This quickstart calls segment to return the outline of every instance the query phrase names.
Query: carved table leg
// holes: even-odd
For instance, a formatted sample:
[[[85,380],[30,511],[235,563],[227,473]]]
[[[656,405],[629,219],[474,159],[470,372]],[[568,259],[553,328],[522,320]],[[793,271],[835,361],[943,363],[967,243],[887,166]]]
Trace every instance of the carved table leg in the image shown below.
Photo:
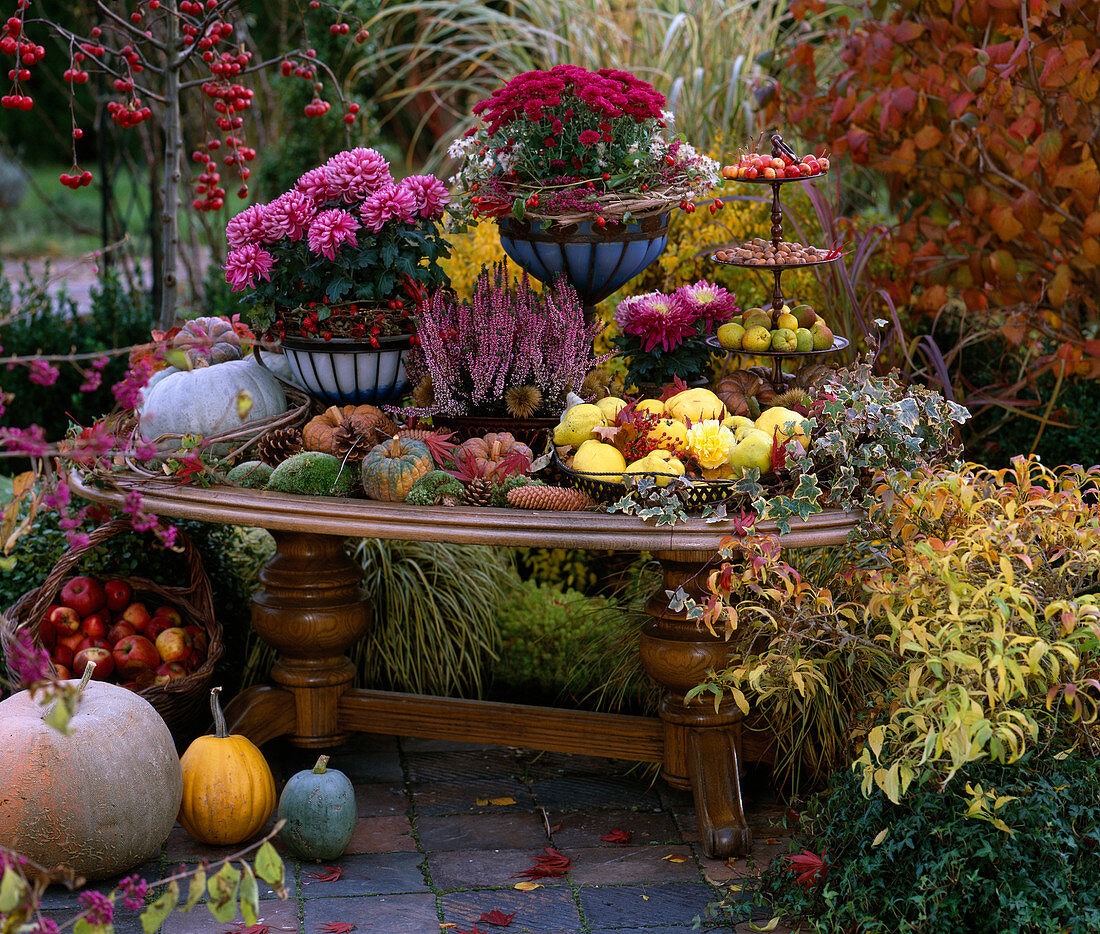
[[[345,653],[368,629],[371,615],[370,600],[360,586],[362,569],[343,552],[343,537],[306,533],[275,531],[276,553],[259,574],[263,589],[253,600],[252,623],[260,638],[280,652],[270,677],[276,686],[256,686],[241,693],[226,709],[229,726],[259,743],[286,733],[296,745],[308,748],[327,748],[347,740],[348,731],[340,726],[337,709],[339,698],[351,685],[356,671]]]
[[[657,552],[664,574],[664,587],[650,602],[647,611],[653,619],[643,628],[640,642],[641,660],[648,674],[667,690],[659,712],[666,728],[662,776],[674,787],[692,790],[704,849],[709,857],[722,857],[747,854],[751,848],[751,834],[744,817],[740,785],[741,735],[741,714],[731,700],[723,700],[716,712],[713,702],[701,700],[687,706],[683,695],[703,681],[708,669],[721,669],[732,652],[725,641],[708,633],[704,627],[669,609],[664,590],[674,591],[681,586],[697,597],[701,583],[693,579],[710,555],[687,552]]]

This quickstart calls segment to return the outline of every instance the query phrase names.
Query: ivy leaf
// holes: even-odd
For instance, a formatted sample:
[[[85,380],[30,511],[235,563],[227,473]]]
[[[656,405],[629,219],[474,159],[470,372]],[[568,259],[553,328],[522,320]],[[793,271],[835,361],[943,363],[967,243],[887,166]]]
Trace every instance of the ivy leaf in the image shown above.
[[[161,894],[149,905],[142,912],[140,917],[144,934],[152,934],[160,928],[166,918],[175,908],[179,900],[179,886],[174,879]]]
[[[237,911],[236,897],[241,876],[240,872],[232,864],[227,862],[208,881],[208,889],[209,899],[207,905],[212,915],[220,922],[227,922],[233,919]]]

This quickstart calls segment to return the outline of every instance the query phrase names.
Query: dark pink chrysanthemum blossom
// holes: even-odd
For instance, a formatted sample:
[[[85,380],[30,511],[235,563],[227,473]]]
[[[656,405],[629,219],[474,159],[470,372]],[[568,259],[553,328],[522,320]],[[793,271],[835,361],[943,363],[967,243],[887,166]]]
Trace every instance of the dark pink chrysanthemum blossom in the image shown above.
[[[53,366],[47,361],[39,359],[33,359],[28,364],[28,379],[33,383],[44,386],[50,386],[54,385],[59,377],[60,373],[59,369]]]
[[[403,220],[414,218],[416,214],[417,202],[416,196],[407,188],[392,186],[372,194],[361,205],[360,211],[365,226],[373,232],[379,232],[387,221],[395,218]]]
[[[450,200],[450,195],[448,190],[441,180],[433,175],[418,175],[407,177],[397,187],[411,193],[416,201],[412,214],[401,219],[406,220],[411,220],[417,215],[422,218],[430,218],[442,216],[444,208]]]
[[[579,135],[579,142],[585,146],[593,146],[600,142],[601,134],[593,130],[584,130]]]
[[[324,166],[327,189],[331,199],[339,198],[346,203],[355,203],[379,190],[394,185],[386,159],[374,149],[360,147],[334,155]]]
[[[676,348],[687,338],[694,335],[698,317],[668,296],[658,292],[653,292],[629,298],[621,302],[614,315],[614,319],[623,332],[640,338],[643,351],[648,353],[658,346],[667,352]]]
[[[236,249],[249,244],[264,242],[265,233],[264,216],[267,209],[266,205],[258,204],[249,206],[229,220],[226,229],[226,236],[230,249]]]
[[[248,288],[255,288],[257,282],[260,278],[270,281],[272,267],[276,261],[270,252],[255,244],[248,244],[229,252],[224,266],[225,278],[231,287],[231,291],[238,291]]]
[[[332,209],[319,213],[310,224],[308,235],[309,250],[315,254],[323,255],[330,260],[335,260],[336,251],[345,243],[357,246],[355,231],[360,228],[360,224],[352,214],[341,209]]]
[[[306,233],[315,213],[315,205],[312,198],[295,189],[281,195],[268,204],[263,218],[264,242],[272,243],[285,238],[291,241],[296,241],[302,238]]]
[[[680,286],[673,294],[673,300],[679,302],[684,308],[698,317],[705,318],[708,328],[727,320],[740,311],[735,296],[722,287],[710,283],[705,280],[700,280],[694,284]]]
[[[327,181],[325,166],[321,166],[308,171],[299,178],[295,185],[295,189],[310,198],[316,203],[321,203],[332,199]]]

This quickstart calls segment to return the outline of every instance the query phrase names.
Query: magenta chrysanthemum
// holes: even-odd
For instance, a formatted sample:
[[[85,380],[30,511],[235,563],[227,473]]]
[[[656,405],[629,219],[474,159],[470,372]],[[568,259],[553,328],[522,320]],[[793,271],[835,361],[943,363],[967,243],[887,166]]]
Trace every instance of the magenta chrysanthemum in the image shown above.
[[[695,316],[704,318],[710,328],[729,319],[740,311],[735,296],[722,287],[701,280],[691,285],[682,285],[673,294],[673,299],[681,303],[684,308]]]
[[[308,171],[299,178],[295,185],[295,189],[309,197],[315,202],[319,203],[330,200],[331,196],[328,186],[326,168],[322,166]]]
[[[357,202],[379,190],[394,185],[386,159],[374,149],[360,147],[334,155],[324,166],[326,185],[331,199],[339,198],[349,204]]]
[[[449,192],[441,180],[433,175],[417,175],[408,177],[401,182],[397,187],[407,191],[412,194],[415,200],[415,207],[414,212],[422,218],[442,217],[443,209],[450,200]],[[408,220],[412,220],[412,215],[402,218]]]
[[[667,352],[676,348],[687,338],[695,335],[695,324],[697,317],[669,296],[656,292],[630,297],[619,304],[613,318],[623,332],[640,338],[643,351],[648,353],[658,346]]]
[[[229,252],[224,268],[226,281],[231,285],[231,291],[239,291],[245,288],[255,288],[258,279],[270,280],[272,267],[275,261],[274,257],[267,251],[255,244],[250,243]]]
[[[227,223],[226,232],[227,241],[231,249],[236,249],[249,244],[262,243],[266,234],[265,223],[266,205],[259,204],[250,206],[237,214]]]
[[[593,146],[600,142],[601,138],[601,134],[599,132],[592,130],[586,130],[581,132],[578,139],[581,145],[588,146]]]
[[[283,194],[269,204],[263,218],[264,238],[266,243],[285,238],[291,241],[297,241],[305,234],[314,216],[314,202],[310,197],[295,189]]]
[[[344,244],[357,245],[355,231],[359,229],[360,225],[353,215],[341,209],[332,209],[319,213],[310,224],[308,235],[308,243],[310,251],[316,254],[323,255],[330,260],[334,260],[337,249]]]
[[[416,198],[410,190],[396,186],[392,186],[375,193],[365,200],[360,209],[365,226],[373,232],[379,231],[387,221],[394,218],[407,219],[415,216],[416,206]]]

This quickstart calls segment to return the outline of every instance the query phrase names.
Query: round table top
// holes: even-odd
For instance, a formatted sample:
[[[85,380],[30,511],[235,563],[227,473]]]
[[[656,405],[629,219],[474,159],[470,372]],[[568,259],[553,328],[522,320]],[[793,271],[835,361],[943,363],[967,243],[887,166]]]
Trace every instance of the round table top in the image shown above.
[[[284,531],[355,537],[512,546],[581,548],[592,550],[716,553],[724,540],[736,534],[733,520],[710,522],[697,518],[659,527],[629,515],[602,512],[546,511],[483,507],[426,507],[361,499],[283,494],[228,486],[197,487],[143,479],[121,480],[114,478],[110,487],[99,487],[77,474],[68,478],[73,492],[88,500],[120,507],[130,490],[141,492],[145,511],[158,515]],[[779,536],[783,547],[811,547],[843,543],[862,516],[854,512],[829,510],[802,520],[792,520],[790,531]],[[756,523],[756,533],[778,534],[774,521]]]

